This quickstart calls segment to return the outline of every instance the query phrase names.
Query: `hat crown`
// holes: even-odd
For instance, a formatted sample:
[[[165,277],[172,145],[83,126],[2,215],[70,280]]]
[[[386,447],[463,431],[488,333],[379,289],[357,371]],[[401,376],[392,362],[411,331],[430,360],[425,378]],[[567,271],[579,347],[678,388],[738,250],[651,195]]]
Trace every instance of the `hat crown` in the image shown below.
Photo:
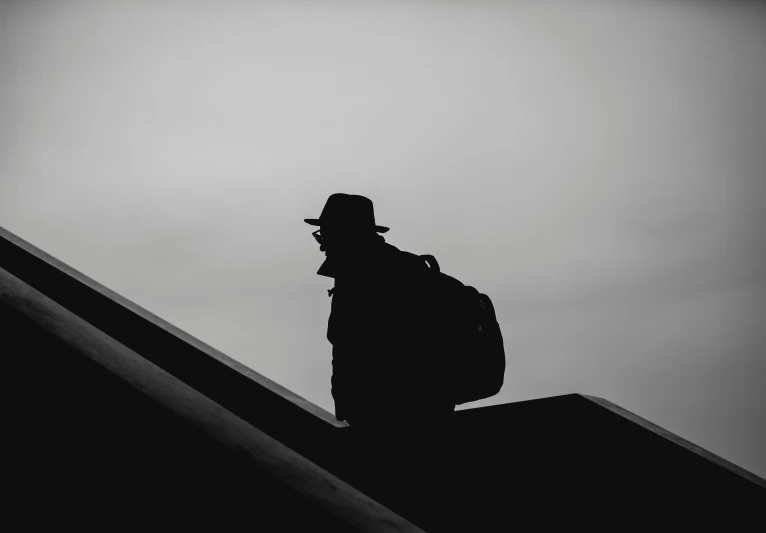
[[[359,195],[340,193],[333,193],[327,200],[319,219],[304,219],[308,224],[326,226],[339,226],[356,227],[362,229],[368,228],[378,232],[386,232],[388,228],[377,226],[375,222],[373,202],[369,198]]]
[[[329,197],[320,215],[320,220],[322,225],[336,224],[349,224],[367,226],[374,226],[374,208],[371,200],[362,196],[337,193]]]

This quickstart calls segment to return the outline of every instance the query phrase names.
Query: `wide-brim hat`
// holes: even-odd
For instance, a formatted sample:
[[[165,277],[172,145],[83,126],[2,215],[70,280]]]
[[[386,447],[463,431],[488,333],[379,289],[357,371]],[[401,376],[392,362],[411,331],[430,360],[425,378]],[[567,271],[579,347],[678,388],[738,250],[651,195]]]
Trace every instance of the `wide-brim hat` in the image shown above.
[[[335,193],[329,197],[318,219],[303,219],[307,223],[314,226],[320,226],[324,225],[354,227],[361,229],[367,228],[379,233],[390,231],[388,227],[380,226],[375,223],[373,203],[370,199],[360,195],[353,195],[341,193]]]

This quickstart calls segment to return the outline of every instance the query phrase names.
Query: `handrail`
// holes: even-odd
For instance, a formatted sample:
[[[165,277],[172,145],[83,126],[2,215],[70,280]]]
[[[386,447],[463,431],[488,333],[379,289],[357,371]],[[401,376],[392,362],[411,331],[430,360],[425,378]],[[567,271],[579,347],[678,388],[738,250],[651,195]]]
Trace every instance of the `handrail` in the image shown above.
[[[766,489],[766,480],[723,458],[637,415],[605,399],[599,397],[587,395],[577,395],[584,399],[594,403],[623,418],[672,442],[677,445],[742,477]]]
[[[79,282],[83,291],[93,291],[117,303],[124,308],[125,312],[130,312],[156,325],[169,334],[193,346],[207,355],[248,377],[257,383],[332,425],[341,426],[346,425],[338,422],[332,414],[295,393],[226,355],[161,318],[38,248],[4,228],[0,226],[0,266],[13,274],[18,261],[19,251],[23,251],[29,256],[33,256],[38,262],[43,262]],[[31,270],[14,273],[31,286],[37,285],[40,280],[31,279]]]
[[[217,350],[29,243],[0,226],[0,267],[146,359],[279,440],[316,460],[312,455],[317,447],[306,441],[331,440],[337,428],[348,425],[337,421],[332,414]]]

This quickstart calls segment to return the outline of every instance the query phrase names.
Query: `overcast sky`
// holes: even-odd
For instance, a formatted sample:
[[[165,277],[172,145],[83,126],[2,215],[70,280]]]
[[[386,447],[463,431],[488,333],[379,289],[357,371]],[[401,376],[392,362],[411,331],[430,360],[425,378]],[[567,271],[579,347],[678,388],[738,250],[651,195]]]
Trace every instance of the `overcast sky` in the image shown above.
[[[331,412],[331,346],[325,338],[332,280],[315,275],[323,257],[302,218],[317,217],[331,192],[363,193],[374,201],[378,223],[392,228],[385,240],[404,250],[435,255],[444,271],[490,295],[497,309],[509,361],[501,394],[477,406],[577,392],[604,397],[760,475],[766,476],[766,245],[763,234],[766,187],[766,7],[761,2],[641,1],[610,2],[390,1],[338,2],[134,1],[0,1],[0,225],[158,315]]]

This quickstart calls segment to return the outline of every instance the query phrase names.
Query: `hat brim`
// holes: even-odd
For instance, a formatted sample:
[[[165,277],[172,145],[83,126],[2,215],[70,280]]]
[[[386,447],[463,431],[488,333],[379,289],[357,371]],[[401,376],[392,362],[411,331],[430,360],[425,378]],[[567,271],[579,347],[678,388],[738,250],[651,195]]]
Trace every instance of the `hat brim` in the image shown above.
[[[320,219],[304,219],[305,222],[313,226],[321,226],[321,222]],[[379,233],[384,233],[388,232],[390,228],[382,226],[378,225],[374,226],[375,231]]]

